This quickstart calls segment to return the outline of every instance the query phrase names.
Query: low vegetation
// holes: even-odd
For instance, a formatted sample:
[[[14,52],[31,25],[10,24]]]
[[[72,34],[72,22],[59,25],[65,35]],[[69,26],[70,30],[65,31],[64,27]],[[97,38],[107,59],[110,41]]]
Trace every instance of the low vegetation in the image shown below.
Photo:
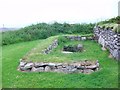
[[[99,24],[98,26],[104,29],[111,28],[113,32],[120,33],[120,24],[110,23],[106,23],[108,24]]]
[[[70,24],[66,23],[62,24],[55,22],[54,24],[50,24],[42,23],[34,25],[29,26],[16,31],[12,31],[2,32],[2,38],[3,40],[2,45],[7,45],[20,42],[30,41],[40,39],[45,39],[51,36],[57,35],[60,34],[88,34],[93,33],[93,30],[94,24]]]
[[[105,24],[109,23],[120,24],[120,16],[118,16],[104,21],[102,21],[97,24]]]
[[[113,31],[117,33],[120,33],[120,16],[117,16],[117,17],[109,19],[109,20],[102,21],[98,23],[98,27],[99,26],[102,28],[112,28],[112,32]]]

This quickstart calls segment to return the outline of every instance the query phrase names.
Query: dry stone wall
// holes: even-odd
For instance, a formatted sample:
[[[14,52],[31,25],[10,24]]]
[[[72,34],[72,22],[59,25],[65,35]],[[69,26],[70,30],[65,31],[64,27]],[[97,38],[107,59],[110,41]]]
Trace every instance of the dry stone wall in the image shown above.
[[[47,54],[49,54],[52,50],[58,46],[58,40],[57,39],[53,41],[52,44],[49,45],[46,49],[42,50],[42,53]],[[70,40],[93,40],[93,37],[92,36],[88,37],[84,36],[63,36],[66,38]]]
[[[104,29],[98,26],[95,26],[94,28],[95,40],[99,41],[97,42],[99,43],[105,48],[107,48],[110,52],[113,57],[118,60],[120,60],[120,34],[113,31],[112,30],[111,28],[107,28],[106,30],[106,28]]]
[[[88,36],[63,36],[66,38],[70,40],[78,40],[76,41],[85,40],[93,40],[93,37],[92,36],[86,37]]]
[[[20,59],[20,62],[18,68],[19,71],[28,72],[52,72],[67,73],[91,73],[99,70],[100,67],[99,64],[98,60],[94,61],[89,60],[88,62],[88,60],[76,62],[67,63],[63,63],[47,62],[35,62],[27,61]],[[57,39],[53,41],[52,44],[50,44],[47,48],[42,51],[42,53],[47,54],[51,52],[52,50],[58,46],[58,41]],[[93,37],[89,37],[73,36],[64,36],[67,38],[71,40],[93,40]],[[78,44],[77,47],[77,49],[81,49],[82,51],[83,46],[80,44]]]
[[[28,62],[21,60],[19,65],[18,70],[25,72],[53,72],[68,73],[91,73],[99,70],[99,64],[98,60],[96,61],[89,61],[87,60],[78,62],[66,63],[54,63],[48,62],[50,63],[44,62]]]
[[[57,39],[53,41],[52,44],[50,44],[47,48],[42,51],[44,54],[47,54],[51,52],[52,50],[53,49],[57,47],[58,45],[58,40]]]

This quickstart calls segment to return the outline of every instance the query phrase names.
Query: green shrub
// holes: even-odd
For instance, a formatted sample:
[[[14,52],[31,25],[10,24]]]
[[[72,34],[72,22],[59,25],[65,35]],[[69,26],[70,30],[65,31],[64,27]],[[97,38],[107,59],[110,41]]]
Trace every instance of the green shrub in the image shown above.
[[[30,41],[40,39],[45,39],[51,36],[57,35],[60,34],[88,34],[93,33],[93,30],[94,24],[70,24],[66,23],[62,24],[56,22],[52,24],[41,23],[34,25],[29,26],[16,31],[10,31],[2,32],[2,45],[7,45],[20,42]]]
[[[110,20],[107,20],[99,22],[99,24],[100,24],[113,23],[120,24],[120,16],[117,16],[117,17],[109,19]]]

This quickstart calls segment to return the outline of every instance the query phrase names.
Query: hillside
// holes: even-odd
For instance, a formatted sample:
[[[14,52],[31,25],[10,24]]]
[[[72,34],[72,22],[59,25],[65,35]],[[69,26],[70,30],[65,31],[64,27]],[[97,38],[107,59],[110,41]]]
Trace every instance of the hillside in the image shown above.
[[[53,24],[39,23],[39,24],[28,26],[24,28],[20,28],[22,29],[16,31],[12,31],[2,32],[2,41],[3,39],[2,45],[7,45],[20,42],[31,41],[35,40],[48,38],[48,37],[60,34],[88,34],[93,33],[93,30],[94,24],[70,24],[66,23],[62,24],[56,22]]]

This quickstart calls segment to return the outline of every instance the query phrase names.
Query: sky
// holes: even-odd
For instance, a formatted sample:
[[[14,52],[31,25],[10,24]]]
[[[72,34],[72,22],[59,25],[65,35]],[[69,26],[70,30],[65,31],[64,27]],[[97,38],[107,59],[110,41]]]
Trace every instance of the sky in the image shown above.
[[[18,28],[33,24],[44,22],[48,23],[52,23],[56,21],[60,23],[65,23],[63,22],[70,23],[92,23],[107,19],[118,16],[118,3],[120,0],[0,0],[0,27],[2,27],[4,23],[5,28],[6,27],[16,27]]]

